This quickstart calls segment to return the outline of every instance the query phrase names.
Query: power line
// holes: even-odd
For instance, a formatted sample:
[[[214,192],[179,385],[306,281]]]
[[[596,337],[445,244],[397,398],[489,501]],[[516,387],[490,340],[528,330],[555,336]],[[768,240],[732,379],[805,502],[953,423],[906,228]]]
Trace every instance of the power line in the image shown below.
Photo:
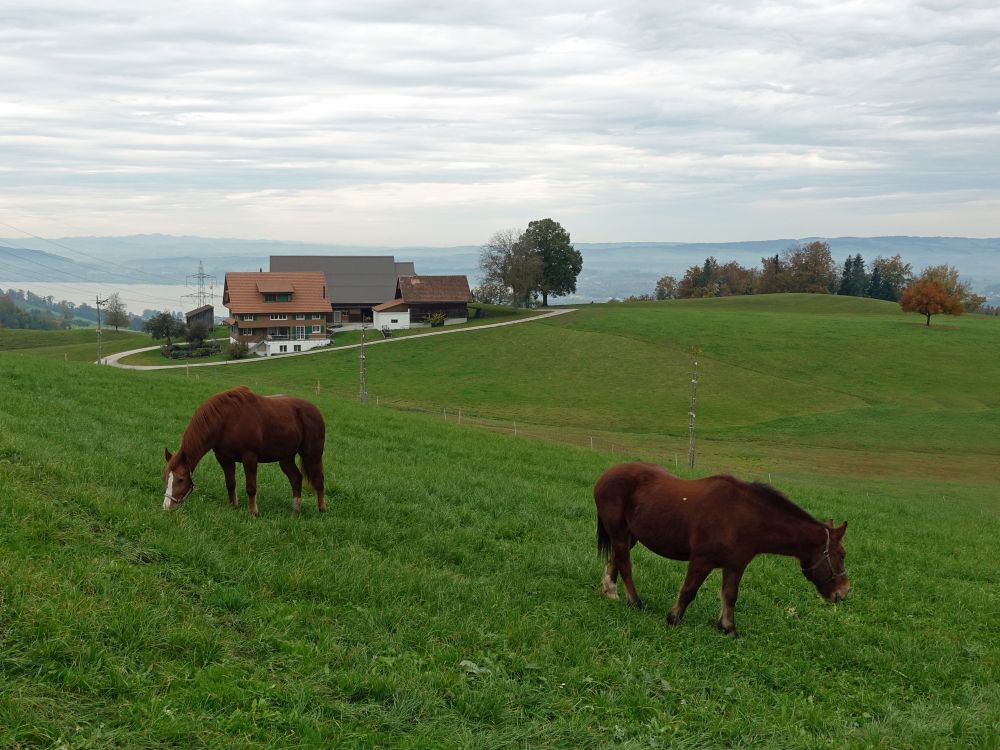
[[[86,257],[99,263],[117,267],[126,271],[131,275],[138,273],[148,278],[154,280],[153,283],[164,283],[164,277],[144,272],[135,268],[98,257],[54,240],[37,235],[13,225],[6,221],[0,220],[0,224],[34,239],[44,242],[76,254]]]
[[[32,266],[38,266],[51,272],[60,274],[76,282],[106,286],[116,286],[112,283],[97,281],[81,276],[70,271],[53,266],[40,261],[36,257],[28,258],[18,255],[16,251],[39,252],[24,248],[19,248],[0,243],[0,249],[7,250],[16,258]],[[63,285],[70,291],[88,299],[92,291],[73,286],[70,282],[57,280],[52,282],[46,282],[39,279],[38,283],[55,283]],[[167,298],[149,296],[149,301],[168,303]],[[177,300],[169,300],[169,305],[179,305]],[[25,286],[31,282],[24,282]]]

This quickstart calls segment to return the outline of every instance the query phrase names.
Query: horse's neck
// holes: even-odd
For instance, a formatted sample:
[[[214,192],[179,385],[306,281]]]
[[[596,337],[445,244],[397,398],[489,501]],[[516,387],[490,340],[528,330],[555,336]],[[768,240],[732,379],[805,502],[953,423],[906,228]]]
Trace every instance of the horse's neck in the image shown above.
[[[807,560],[818,544],[822,543],[824,535],[820,524],[805,519],[790,517],[780,517],[766,525],[760,536],[761,544],[761,552],[790,556],[803,560]]]
[[[178,453],[183,453],[189,471],[193,472],[197,465],[207,452],[211,449],[205,440],[196,438],[186,433],[184,434]]]

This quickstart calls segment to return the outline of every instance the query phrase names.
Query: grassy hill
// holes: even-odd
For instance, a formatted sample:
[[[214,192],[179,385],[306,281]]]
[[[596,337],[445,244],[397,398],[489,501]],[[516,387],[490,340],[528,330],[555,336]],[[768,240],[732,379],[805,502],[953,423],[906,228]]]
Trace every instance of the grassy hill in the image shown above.
[[[357,358],[342,352],[234,366],[148,373],[94,367],[59,352],[85,343],[56,339],[0,354],[0,747],[689,747],[991,747],[1000,742],[1000,715],[994,695],[1000,672],[995,644],[997,503],[994,364],[995,321],[966,317],[927,330],[887,307],[829,308],[824,301],[775,298],[757,306],[741,300],[590,308],[548,322],[371,347],[368,362],[372,386],[434,416],[356,404]],[[663,625],[685,567],[636,550],[636,580],[649,608],[640,614],[599,597],[591,487],[598,473],[624,456],[492,433],[442,419],[442,404],[556,428],[631,436],[640,457],[684,441],[689,346],[703,347],[699,419],[706,470],[779,460],[796,469],[775,479],[781,488],[818,517],[849,518],[848,565],[854,592],[841,606],[824,605],[788,558],[759,558],[748,569],[736,615],[744,637],[733,642],[714,631],[719,575],[713,573],[679,629]],[[199,468],[197,493],[175,514],[161,511],[163,446],[173,447],[197,403],[222,387],[243,382],[266,392],[299,393],[318,403],[328,422],[326,465],[331,511],[321,517],[307,498],[301,518],[292,514],[285,479],[273,464],[261,470],[260,519],[227,508],[221,473],[210,458]],[[873,477],[865,463],[843,461],[843,453],[893,457],[892,469]],[[964,477],[923,466],[932,460],[955,468],[959,453],[970,469]],[[898,357],[915,364],[914,378],[893,367]],[[789,353],[798,351],[829,371],[815,371]]]

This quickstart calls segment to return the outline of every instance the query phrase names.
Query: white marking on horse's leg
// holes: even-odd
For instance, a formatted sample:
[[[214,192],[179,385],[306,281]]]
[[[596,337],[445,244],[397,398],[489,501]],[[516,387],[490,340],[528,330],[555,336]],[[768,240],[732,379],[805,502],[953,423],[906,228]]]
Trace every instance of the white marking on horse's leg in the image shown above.
[[[611,571],[612,563],[609,561],[606,567],[602,580],[602,587],[604,595],[611,599],[616,600],[619,598],[616,584],[611,577]]]
[[[173,506],[173,503],[171,499],[173,492],[173,474],[171,471],[168,476],[164,497],[163,508],[165,510],[171,510]]]
[[[301,505],[302,501],[301,497],[293,497],[293,509],[295,513],[299,513],[301,510]]]

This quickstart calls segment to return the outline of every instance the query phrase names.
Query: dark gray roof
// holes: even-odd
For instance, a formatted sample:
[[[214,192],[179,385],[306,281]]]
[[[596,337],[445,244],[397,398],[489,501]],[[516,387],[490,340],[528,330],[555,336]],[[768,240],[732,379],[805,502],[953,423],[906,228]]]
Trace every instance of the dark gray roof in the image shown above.
[[[413,274],[413,262],[395,262],[394,256],[291,256],[270,256],[270,271],[322,271],[326,277],[330,300],[335,305],[374,305],[394,298],[398,276]]]

